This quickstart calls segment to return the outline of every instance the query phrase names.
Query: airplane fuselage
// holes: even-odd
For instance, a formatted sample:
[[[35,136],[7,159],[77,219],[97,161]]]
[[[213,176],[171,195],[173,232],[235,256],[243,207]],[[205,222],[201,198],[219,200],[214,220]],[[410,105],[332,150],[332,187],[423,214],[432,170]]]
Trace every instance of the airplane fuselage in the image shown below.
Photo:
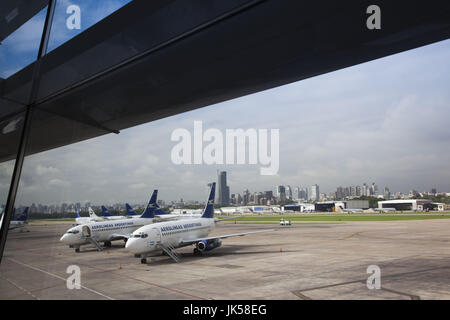
[[[60,241],[71,246],[78,246],[89,243],[86,237],[91,237],[98,242],[105,242],[123,238],[116,235],[128,235],[143,226],[148,224],[153,223],[154,219],[150,218],[141,218],[131,219],[125,218],[125,219],[110,221],[92,222],[70,228],[61,238]]]
[[[189,218],[180,220],[156,223],[142,227],[133,232],[133,237],[127,241],[126,248],[131,252],[135,254],[147,254],[156,251],[160,251],[159,245],[171,246],[175,248],[183,246],[182,240],[195,239],[206,237],[214,229],[215,223],[215,219],[211,218]]]

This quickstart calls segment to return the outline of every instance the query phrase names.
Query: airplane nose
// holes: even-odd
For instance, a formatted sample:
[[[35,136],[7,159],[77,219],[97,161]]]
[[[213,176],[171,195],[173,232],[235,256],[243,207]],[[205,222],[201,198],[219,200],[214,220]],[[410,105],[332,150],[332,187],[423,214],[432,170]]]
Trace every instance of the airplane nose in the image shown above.
[[[66,243],[68,239],[68,235],[66,234],[64,234],[60,239],[61,242]]]
[[[133,240],[134,239],[130,238],[126,241],[125,246],[125,248],[128,249],[131,247],[131,242],[132,244]]]
[[[128,239],[125,245],[125,248],[131,252],[135,253],[134,252],[136,251],[137,247],[136,239],[131,238],[129,239]]]

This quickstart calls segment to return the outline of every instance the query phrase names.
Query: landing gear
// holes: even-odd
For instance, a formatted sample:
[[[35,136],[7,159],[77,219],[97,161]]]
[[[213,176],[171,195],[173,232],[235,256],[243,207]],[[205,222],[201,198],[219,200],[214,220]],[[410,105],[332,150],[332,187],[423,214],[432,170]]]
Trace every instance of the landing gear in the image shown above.
[[[123,239],[124,243],[126,244],[128,239],[124,238],[126,239]]]
[[[104,245],[106,248],[110,248],[112,245],[110,241],[106,241],[105,240]]]
[[[196,256],[201,256],[202,254],[202,253],[198,248],[194,248],[193,250],[193,254]]]
[[[75,252],[78,253],[80,252],[80,248],[75,248]]]
[[[147,259],[145,258],[141,258],[141,264],[147,264]]]

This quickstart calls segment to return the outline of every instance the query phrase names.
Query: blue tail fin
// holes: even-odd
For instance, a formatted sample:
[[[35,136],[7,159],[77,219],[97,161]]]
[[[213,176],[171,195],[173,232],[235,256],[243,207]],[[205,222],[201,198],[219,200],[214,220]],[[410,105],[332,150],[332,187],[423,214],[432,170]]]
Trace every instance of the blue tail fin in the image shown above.
[[[76,205],[75,208],[76,218],[80,218],[79,211],[78,207]]]
[[[108,217],[112,216],[112,214],[108,212],[109,211],[105,208],[107,207],[102,206],[102,208],[103,216]]]
[[[138,215],[127,202],[125,205],[126,206],[127,214],[131,216],[135,216]]]
[[[169,213],[164,212],[156,202],[155,206],[156,210],[155,208],[155,214],[158,215],[165,215]]]
[[[154,190],[154,191],[148,204],[145,210],[141,216],[139,217],[144,218],[154,218],[155,214],[156,205],[157,195],[158,190]]]
[[[213,218],[214,214],[214,206],[215,192],[215,188],[216,184],[214,181],[211,185],[211,188],[208,200],[206,204],[205,208],[201,217],[204,218]]]
[[[17,221],[26,221],[28,217],[28,211],[29,207],[26,207],[23,212],[19,218],[17,218]]]
[[[155,214],[158,215],[165,215],[169,213],[164,212],[162,209],[161,210],[159,206],[156,206]]]

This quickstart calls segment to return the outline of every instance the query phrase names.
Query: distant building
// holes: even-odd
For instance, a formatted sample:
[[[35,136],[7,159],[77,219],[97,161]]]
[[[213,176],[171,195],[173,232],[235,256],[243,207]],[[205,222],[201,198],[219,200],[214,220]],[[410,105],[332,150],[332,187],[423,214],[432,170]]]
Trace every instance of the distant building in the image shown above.
[[[293,195],[293,199],[295,200],[299,200],[300,198],[300,187],[295,187],[294,190]]]
[[[419,199],[409,199],[405,200],[394,200],[378,201],[378,209],[389,208],[393,208],[399,211],[414,211],[419,210],[417,211],[428,210],[435,210],[439,209],[437,203],[433,203],[431,200]]]
[[[292,190],[290,186],[288,185],[286,188],[286,198],[290,200],[292,200],[293,196],[292,195]]]
[[[219,172],[218,179],[218,204],[222,206],[228,206],[229,204],[230,197],[229,188],[227,185],[227,180],[226,171],[221,171],[223,172]]]
[[[418,196],[420,194],[415,190],[410,190],[409,193],[408,197],[410,198],[414,198]]]
[[[286,199],[286,190],[284,186],[282,185],[278,185],[277,188],[277,196],[279,201],[285,201]]]
[[[318,201],[320,197],[319,186],[316,184],[315,184],[311,186],[311,189],[310,200],[314,201]]]
[[[359,185],[355,187],[355,196],[360,197],[361,195],[361,188]]]
[[[384,195],[384,199],[389,200],[391,196],[389,188],[385,186],[383,194]]]

